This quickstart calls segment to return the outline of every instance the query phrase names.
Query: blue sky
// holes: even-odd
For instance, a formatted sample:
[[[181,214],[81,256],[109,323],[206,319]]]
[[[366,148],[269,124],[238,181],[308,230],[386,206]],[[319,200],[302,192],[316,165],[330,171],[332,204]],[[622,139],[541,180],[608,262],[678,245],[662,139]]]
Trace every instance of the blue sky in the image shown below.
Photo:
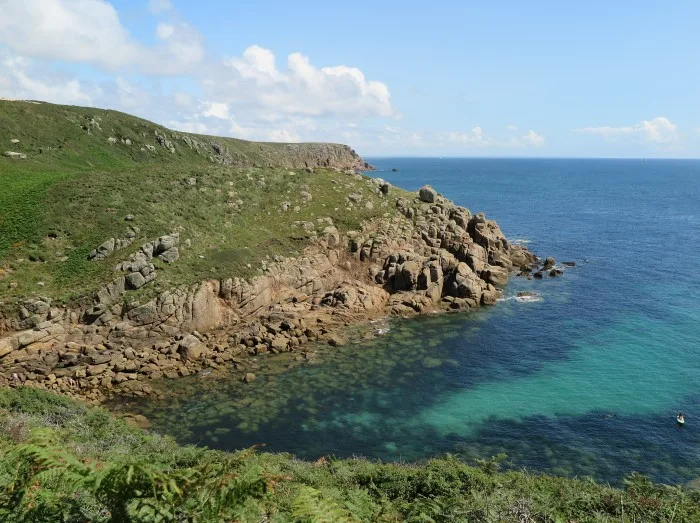
[[[700,30],[700,2],[670,2],[431,2],[250,2],[162,0],[0,0],[0,97],[25,98],[120,109],[181,130],[264,140],[347,142],[364,155],[647,157],[700,157]]]

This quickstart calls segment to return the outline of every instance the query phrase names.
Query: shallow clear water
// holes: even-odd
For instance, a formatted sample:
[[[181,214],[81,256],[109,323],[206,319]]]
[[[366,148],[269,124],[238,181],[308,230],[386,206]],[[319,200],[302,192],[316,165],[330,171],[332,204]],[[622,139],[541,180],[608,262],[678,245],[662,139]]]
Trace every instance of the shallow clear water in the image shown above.
[[[229,450],[264,442],[271,451],[288,451],[309,459],[327,454],[413,460],[451,452],[469,459],[506,452],[509,466],[569,475],[588,475],[615,483],[634,469],[663,482],[684,482],[700,476],[700,161],[507,159],[373,159],[381,177],[410,190],[428,182],[456,202],[497,219],[508,238],[524,240],[536,254],[578,262],[562,278],[529,281],[513,278],[501,304],[477,313],[436,316],[389,322],[387,335],[339,349],[320,348],[314,363],[295,362],[292,357],[261,359],[260,379],[246,386],[233,379],[193,378],[167,383],[172,392],[165,401],[132,405],[152,418],[155,428],[184,440]],[[543,300],[525,304],[512,298],[521,290],[536,290]],[[674,421],[677,411],[685,412],[687,423],[681,430]]]

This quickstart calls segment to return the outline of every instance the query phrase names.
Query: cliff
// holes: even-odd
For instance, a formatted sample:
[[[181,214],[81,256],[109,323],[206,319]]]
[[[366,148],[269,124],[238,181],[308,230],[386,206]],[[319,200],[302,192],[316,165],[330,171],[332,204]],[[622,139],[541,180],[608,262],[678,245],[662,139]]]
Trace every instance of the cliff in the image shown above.
[[[0,176],[8,191],[3,192],[0,288],[4,313],[0,343],[0,382],[16,387],[27,384],[101,401],[110,394],[149,394],[149,379],[184,376],[200,370],[233,364],[245,375],[245,356],[296,350],[314,340],[342,344],[342,326],[387,314],[412,314],[438,310],[465,310],[495,304],[512,271],[534,265],[536,258],[524,248],[509,243],[495,222],[450,202],[429,186],[411,193],[356,172],[352,167],[367,166],[349,147],[324,144],[262,144],[176,133],[120,113],[37,104],[3,102],[5,124],[20,116],[0,137],[27,158],[4,157]],[[62,146],[38,153],[53,138]]]

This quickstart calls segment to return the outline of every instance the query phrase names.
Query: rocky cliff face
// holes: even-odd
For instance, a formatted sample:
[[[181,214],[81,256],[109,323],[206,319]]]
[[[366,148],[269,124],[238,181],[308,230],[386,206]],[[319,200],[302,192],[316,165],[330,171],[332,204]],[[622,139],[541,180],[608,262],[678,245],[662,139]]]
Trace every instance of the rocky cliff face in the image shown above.
[[[410,198],[392,196],[390,186],[379,179],[369,182],[373,190],[399,211],[365,224],[361,230],[340,232],[328,218],[316,244],[299,258],[280,259],[269,266],[266,273],[249,281],[240,279],[211,280],[165,292],[145,304],[128,307],[109,293],[97,294],[97,305],[79,311],[54,308],[49,300],[34,300],[23,305],[21,317],[11,324],[14,331],[31,323],[34,327],[0,337],[0,384],[37,386],[100,401],[111,392],[140,395],[150,393],[149,379],[184,376],[202,369],[231,365],[246,371],[245,356],[296,350],[312,341],[324,340],[332,344],[342,343],[341,326],[387,314],[412,314],[438,310],[465,310],[495,304],[512,271],[532,265],[537,259],[524,248],[510,244],[494,221],[455,205],[427,186]],[[340,151],[337,161],[344,161],[355,153]]]
[[[201,155],[206,156],[213,162],[228,166],[243,167],[247,166],[268,167],[297,168],[303,167],[310,168],[348,169],[368,171],[375,168],[363,160],[353,149],[346,145],[323,143],[293,143],[287,144],[246,142],[241,140],[222,139],[207,137],[196,137],[174,132],[170,134],[173,142],[168,141],[169,144],[180,142]]]

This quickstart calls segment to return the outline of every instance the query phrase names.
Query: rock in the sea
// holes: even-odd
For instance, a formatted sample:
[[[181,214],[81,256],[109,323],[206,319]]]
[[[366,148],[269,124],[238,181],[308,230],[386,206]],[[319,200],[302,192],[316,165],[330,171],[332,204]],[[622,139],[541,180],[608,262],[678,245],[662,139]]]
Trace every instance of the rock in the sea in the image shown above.
[[[256,376],[254,373],[250,372],[244,375],[243,380],[245,383],[249,383],[253,382],[256,378]]]
[[[428,203],[434,203],[437,197],[437,193],[430,185],[424,185],[419,191],[419,197],[421,201]]]
[[[563,262],[563,265],[569,267],[574,267],[576,266],[576,262],[574,261],[567,261]]]
[[[546,270],[552,269],[555,265],[556,262],[555,262],[554,258],[550,257],[549,257],[545,260],[543,268]]]
[[[339,335],[337,334],[333,334],[328,336],[328,344],[335,347],[344,345],[347,341]]]
[[[549,272],[549,276],[551,277],[555,277],[563,275],[563,271],[557,269],[553,269]]]

